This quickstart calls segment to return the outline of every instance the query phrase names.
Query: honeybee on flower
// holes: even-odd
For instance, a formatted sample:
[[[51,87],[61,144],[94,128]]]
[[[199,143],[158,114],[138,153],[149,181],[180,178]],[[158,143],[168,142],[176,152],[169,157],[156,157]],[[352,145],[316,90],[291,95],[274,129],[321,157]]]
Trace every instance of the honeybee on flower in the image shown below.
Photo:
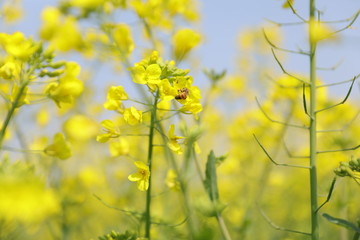
[[[180,100],[178,99],[184,100],[188,97],[189,93],[189,89],[185,87],[186,88],[182,88],[178,90],[178,95],[175,96],[175,99]]]

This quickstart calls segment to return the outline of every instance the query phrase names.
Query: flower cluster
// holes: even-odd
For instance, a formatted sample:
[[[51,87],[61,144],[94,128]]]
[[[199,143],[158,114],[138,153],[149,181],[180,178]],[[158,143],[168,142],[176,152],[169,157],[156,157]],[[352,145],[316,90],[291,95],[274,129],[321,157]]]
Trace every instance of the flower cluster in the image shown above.
[[[150,56],[135,64],[130,68],[132,79],[135,84],[146,85],[150,93],[155,99],[154,104],[151,109],[146,109],[145,111],[139,110],[134,106],[126,107],[124,101],[130,102],[133,101],[139,103],[138,101],[131,99],[123,86],[111,86],[108,90],[106,101],[103,105],[105,109],[117,112],[122,115],[121,122],[131,126],[135,126],[147,121],[144,119],[144,112],[151,114],[152,118],[156,115],[157,120],[152,120],[152,123],[163,117],[166,111],[176,111],[187,114],[192,114],[196,117],[199,112],[203,110],[200,102],[201,96],[199,88],[193,85],[193,78],[188,76],[189,70],[180,69],[176,67],[174,61],[162,62],[157,51],[153,51]],[[105,120],[101,122],[104,133],[97,136],[97,141],[103,143],[110,141],[109,149],[112,156],[128,155],[130,147],[126,139],[122,137],[122,131],[112,120]],[[149,184],[150,170],[148,165],[140,161],[133,162],[138,169],[138,173],[129,176],[129,180],[137,182],[139,191],[147,191]],[[167,136],[167,142],[166,146],[172,151],[177,154],[183,154],[182,147],[178,141],[186,137],[175,136],[175,125],[171,124]],[[170,101],[174,101],[174,109],[170,109]],[[150,103],[142,103],[149,107]],[[113,141],[116,137],[120,141]],[[150,128],[154,128],[154,126],[150,124]]]
[[[202,111],[202,106],[200,102],[201,96],[199,88],[193,85],[193,79],[191,76],[187,76],[189,70],[180,69],[175,66],[175,62],[171,61],[163,63],[159,57],[158,52],[154,51],[149,58],[143,60],[135,64],[136,65],[132,68],[133,78],[133,82],[140,84],[146,84],[152,92],[158,91],[160,95],[160,99],[163,101],[168,101],[175,100],[183,105],[179,110],[182,112],[196,114]]]

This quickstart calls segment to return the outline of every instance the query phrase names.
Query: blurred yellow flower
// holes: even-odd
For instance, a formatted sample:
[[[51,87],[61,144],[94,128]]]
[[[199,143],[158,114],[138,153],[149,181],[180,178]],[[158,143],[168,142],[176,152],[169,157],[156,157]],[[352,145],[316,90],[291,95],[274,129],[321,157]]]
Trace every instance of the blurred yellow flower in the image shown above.
[[[63,125],[63,129],[66,134],[69,138],[69,139],[79,141],[83,141],[83,142],[93,138],[97,135],[98,129],[98,125],[94,120],[89,117],[85,115],[84,115],[79,114],[71,116],[68,120],[65,121]]]
[[[56,196],[52,190],[45,187],[45,183],[37,176],[34,173],[31,166],[28,166],[23,163],[19,162],[12,164],[1,162],[0,168],[0,215],[4,221],[19,221],[25,223],[39,223],[48,217],[53,216],[61,210]]]
[[[168,133],[168,140],[169,140],[167,144],[168,147],[177,154],[182,154],[183,152],[179,143],[178,144],[178,140],[185,138],[185,137],[180,136],[176,136],[175,133],[175,128],[174,124],[171,124]]]
[[[130,108],[125,109],[124,114],[124,118],[125,122],[131,125],[135,125],[141,123],[143,119],[142,118],[142,112],[134,107],[130,107]]]
[[[23,15],[23,10],[21,6],[18,1],[15,1],[13,0],[11,4],[4,4],[0,12],[0,14],[5,23],[12,23],[17,21],[21,19]]]
[[[179,191],[180,189],[180,184],[178,180],[178,177],[175,170],[171,169],[169,170],[168,170],[165,182],[168,187],[172,190],[175,191]]]
[[[79,172],[79,178],[84,185],[88,188],[99,186],[103,186],[105,184],[105,180],[103,174],[100,173],[98,169],[96,169],[93,167],[86,167]]]
[[[119,138],[118,141],[116,141],[110,142],[109,147],[110,153],[112,157],[122,156],[124,155],[128,155],[130,150],[130,146],[128,141],[124,138]]]
[[[310,33],[310,41],[314,42],[318,42],[318,41],[327,39],[328,40],[332,40],[336,39],[336,35],[332,34],[334,31],[327,25],[326,24],[316,20],[317,19],[310,19],[309,23]]]
[[[149,167],[144,163],[140,161],[135,161],[134,163],[137,168],[138,168],[138,172],[135,173],[128,176],[128,178],[130,181],[137,182],[137,186],[140,191],[145,191],[148,189],[149,185],[149,180],[150,174]]]
[[[16,32],[12,34],[0,33],[0,44],[3,49],[11,56],[12,56],[16,59],[23,61],[27,61],[40,47],[40,45],[39,44],[35,44],[31,39],[26,39],[23,33],[19,32]]]
[[[84,88],[83,82],[77,78],[77,74],[78,75],[80,71],[80,67],[77,63],[73,62],[67,62],[65,66],[65,70],[64,74],[60,77],[58,82],[53,82],[47,85],[45,92],[49,98],[53,99],[59,108],[61,108],[61,103],[73,103],[74,99],[80,95],[83,92]]]
[[[36,121],[38,125],[43,127],[44,126],[48,124],[50,119],[50,115],[49,111],[43,108],[39,110],[36,115]]]
[[[53,143],[49,145],[44,149],[44,153],[49,156],[56,157],[62,160],[64,160],[68,158],[72,155],[69,143],[65,141],[65,138],[63,134],[62,133],[58,133],[54,135]]]
[[[43,10],[42,15],[42,20],[43,24],[40,30],[40,37],[45,40],[50,41],[50,46],[55,49],[62,51],[76,50],[80,50],[84,47],[82,36],[79,30],[76,18],[72,16],[63,17],[59,9],[52,7],[48,7]]]
[[[108,91],[107,95],[107,99],[105,103],[104,104],[104,108],[110,110],[115,110],[122,111],[121,108],[122,100],[127,100],[128,98],[128,96],[126,92],[125,91],[123,86],[111,86]]]
[[[164,117],[169,111],[171,107],[171,103],[168,101],[159,101],[157,105],[157,116],[160,118]]]
[[[89,9],[93,8],[100,7],[104,4],[106,0],[71,0],[67,3],[74,7],[84,8]]]
[[[131,30],[129,26],[125,24],[118,24],[114,27],[113,34],[114,42],[119,49],[122,54],[126,56],[130,54],[131,54],[134,48],[134,44],[131,33]]]
[[[187,56],[189,52],[199,44],[201,40],[201,35],[198,33],[190,29],[181,29],[175,33],[172,39],[173,49],[174,58],[178,61],[180,61]]]
[[[12,80],[19,79],[21,67],[20,62],[12,58],[8,58],[2,66],[0,64],[0,77],[7,80]]]
[[[103,130],[106,133],[98,135],[96,139],[97,141],[102,143],[106,142],[111,138],[116,138],[120,136],[120,132],[113,122],[110,120],[103,120],[101,123],[102,128],[103,126]]]

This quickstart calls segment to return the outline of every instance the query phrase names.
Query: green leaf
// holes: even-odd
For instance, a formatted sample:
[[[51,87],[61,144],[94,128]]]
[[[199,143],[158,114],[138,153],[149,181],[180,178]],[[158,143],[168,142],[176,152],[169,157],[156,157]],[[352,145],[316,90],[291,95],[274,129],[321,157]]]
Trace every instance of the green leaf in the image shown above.
[[[346,228],[354,231],[358,233],[360,233],[360,228],[358,227],[354,224],[346,220],[338,218],[333,217],[328,214],[324,213],[322,216],[328,220],[330,222],[335,224]]]
[[[217,184],[216,165],[216,158],[213,151],[211,151],[208,157],[207,164],[206,163],[205,177],[204,184],[209,196],[211,201],[213,202],[217,202],[219,198],[219,196]]]

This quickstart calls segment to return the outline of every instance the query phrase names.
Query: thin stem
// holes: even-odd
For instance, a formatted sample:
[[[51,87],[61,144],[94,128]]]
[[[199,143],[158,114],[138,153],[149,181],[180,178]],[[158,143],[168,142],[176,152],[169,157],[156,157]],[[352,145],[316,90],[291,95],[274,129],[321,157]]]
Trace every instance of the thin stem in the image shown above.
[[[151,173],[149,177],[149,185],[146,196],[145,218],[146,223],[145,224],[145,237],[149,240],[151,239],[151,233],[150,235],[151,225],[151,190],[152,186],[151,182],[153,173],[152,172],[152,163],[153,147],[154,147],[153,143],[155,126],[157,109],[156,108],[158,100],[159,94],[159,92],[157,91],[151,111],[151,118],[149,135],[148,156],[148,165],[150,173]]]
[[[36,154],[40,154],[43,153],[43,150],[32,150],[21,148],[23,149],[11,147],[3,145],[1,149],[2,150],[13,152],[26,153]]]
[[[359,74],[355,76],[351,79],[346,80],[334,83],[328,84],[318,85],[317,88],[320,88],[334,86],[339,85],[350,82],[354,81],[355,78],[355,80],[360,77],[360,74]]]
[[[309,84],[308,82],[295,76],[291,74],[287,71],[286,71],[284,67],[280,61],[275,53],[274,49],[272,47],[271,49],[273,56],[281,69],[283,73],[303,83]]]
[[[336,104],[332,105],[328,107],[326,107],[322,109],[316,111],[316,113],[330,109],[336,107],[345,103],[350,95],[351,92],[355,81],[356,80],[355,76],[348,91],[344,99],[340,102]]]
[[[2,125],[2,127],[0,131],[0,150],[2,147],[3,141],[9,124],[14,114],[20,100],[28,84],[28,82],[26,79],[21,85],[18,93],[17,94],[15,99],[13,103],[12,101],[11,107],[7,113],[6,117]]]
[[[225,240],[230,240],[232,239],[228,230],[225,222],[221,214],[222,213],[217,213],[216,218],[220,227],[220,229]]]
[[[310,34],[313,30],[313,24],[309,24],[309,38],[310,54],[309,58],[310,62],[310,113],[309,111],[310,119],[310,130],[309,128],[310,136],[310,194],[311,216],[311,236],[312,240],[319,240],[319,228],[317,211],[318,207],[317,194],[317,142],[316,135],[317,131],[316,112],[316,43],[310,38]],[[310,19],[314,19],[316,10],[315,4],[315,0],[310,0]]]
[[[291,0],[287,0],[287,2],[293,13],[295,15],[301,20],[304,22],[307,22],[307,20],[305,19],[297,13],[297,12],[294,8],[291,2],[289,1]]]
[[[300,231],[286,228],[281,227],[275,224],[266,214],[261,208],[257,205],[259,209],[260,212],[266,221],[267,221],[270,226],[277,230],[290,232],[299,234],[311,236],[313,234],[309,233]]]
[[[288,49],[281,48],[277,46],[272,42],[270,40],[267,35],[265,31],[265,29],[263,29],[263,34],[265,39],[270,46],[275,49],[285,52],[297,54],[309,55],[309,53],[302,51],[296,51]]]
[[[253,134],[254,137],[256,141],[263,151],[267,157],[268,157],[271,162],[278,166],[290,167],[306,169],[310,169],[310,167],[306,166],[296,165],[280,163],[277,163],[270,155],[265,148],[260,142],[257,138],[255,134]]]
[[[292,124],[285,122],[272,119],[265,111],[262,107],[257,98],[255,98],[257,104],[259,108],[266,118],[270,121],[274,123],[279,123],[277,124],[285,125],[291,127],[304,129],[308,129],[308,127],[307,126],[303,126],[294,124]]]

